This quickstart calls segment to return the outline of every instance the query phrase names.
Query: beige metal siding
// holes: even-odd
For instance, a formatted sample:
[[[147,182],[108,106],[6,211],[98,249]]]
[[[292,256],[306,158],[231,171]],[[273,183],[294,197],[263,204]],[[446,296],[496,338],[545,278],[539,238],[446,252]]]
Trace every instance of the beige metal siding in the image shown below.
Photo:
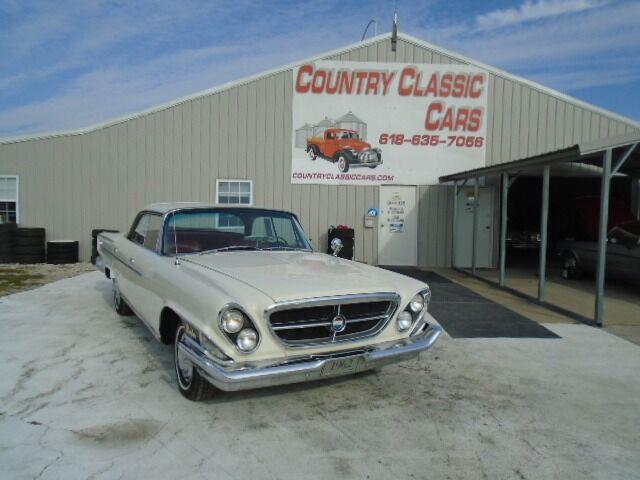
[[[316,246],[324,251],[329,224],[348,224],[356,228],[356,259],[370,263],[377,262],[377,230],[363,228],[363,217],[368,207],[378,207],[380,190],[376,187],[313,185],[291,185],[290,180],[293,75],[290,69],[262,77],[86,133],[0,144],[0,174],[20,175],[20,212],[22,225],[46,227],[48,239],[72,238],[80,240],[82,260],[90,257],[90,229],[102,227],[126,230],[138,209],[154,201],[186,200],[215,201],[216,178],[253,179],[254,205],[290,210],[296,213]],[[488,113],[487,163],[492,164],[529,156],[584,141],[630,132],[635,128],[618,120],[553,97],[530,86],[491,73],[489,77],[490,100]],[[427,266],[447,266],[450,262],[452,196],[450,188],[443,186],[420,186],[419,264]],[[391,52],[389,38],[325,57],[353,61],[436,63],[464,63],[457,58],[399,38],[397,52]]]

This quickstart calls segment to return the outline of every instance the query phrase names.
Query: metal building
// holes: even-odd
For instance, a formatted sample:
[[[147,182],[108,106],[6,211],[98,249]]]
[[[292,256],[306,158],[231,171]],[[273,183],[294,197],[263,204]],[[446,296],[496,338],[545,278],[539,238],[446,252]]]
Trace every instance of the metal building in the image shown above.
[[[295,146],[298,148],[306,148],[307,140],[309,137],[313,136],[313,126],[306,123],[296,130],[295,135],[296,135],[295,140]]]
[[[356,229],[355,259],[374,264],[405,262],[397,254],[405,248],[387,235],[382,242],[379,227],[365,221],[366,213],[396,195],[379,186],[296,184],[291,181],[293,134],[292,103],[296,63],[194,95],[161,106],[89,128],[0,141],[0,179],[6,180],[4,206],[14,210],[21,225],[46,227],[48,239],[79,239],[81,259],[90,259],[90,233],[93,228],[127,229],[139,209],[152,202],[189,200],[228,203],[241,198],[254,205],[295,211],[316,247],[325,250],[328,226],[346,223]],[[319,56],[306,62],[321,60],[423,64],[469,65],[485,70],[488,77],[488,98],[485,167],[534,156],[586,142],[640,132],[640,124],[526,80],[404,34],[399,34],[395,51],[389,34],[378,36]],[[453,186],[445,184],[403,186],[415,192],[416,204],[404,230],[415,249],[412,262],[425,266],[450,266],[452,260]],[[488,225],[495,229],[499,226],[499,187],[489,184],[481,193],[493,207],[486,213]],[[487,238],[487,256],[476,263],[496,266],[497,234]],[[458,234],[455,241],[469,241]],[[461,251],[469,251],[468,247],[460,245]],[[330,163],[315,162],[328,167]]]
[[[325,116],[321,121],[313,125],[313,136],[322,136],[327,128],[335,127],[336,125],[335,121]]]
[[[353,112],[349,111],[349,112],[342,116],[336,119],[336,123],[337,127],[342,128],[354,130],[357,132],[360,139],[365,140],[367,139],[367,128],[366,123],[356,116]]]

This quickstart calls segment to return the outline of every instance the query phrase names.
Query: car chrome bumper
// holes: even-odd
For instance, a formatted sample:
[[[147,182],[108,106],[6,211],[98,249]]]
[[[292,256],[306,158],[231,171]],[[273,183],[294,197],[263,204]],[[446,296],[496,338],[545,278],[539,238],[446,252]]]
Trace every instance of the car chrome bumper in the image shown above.
[[[383,164],[383,160],[378,160],[380,161],[375,161],[363,163],[351,163],[350,166],[351,168],[366,167],[372,167],[377,166]]]
[[[406,339],[388,342],[365,348],[349,351],[334,352],[326,354],[292,358],[284,362],[267,365],[253,365],[249,364],[225,366],[214,361],[194,344],[181,343],[179,347],[191,360],[205,378],[216,387],[224,391],[235,391],[310,381],[352,374],[413,358],[431,347],[442,333],[441,327],[434,324],[417,334]]]

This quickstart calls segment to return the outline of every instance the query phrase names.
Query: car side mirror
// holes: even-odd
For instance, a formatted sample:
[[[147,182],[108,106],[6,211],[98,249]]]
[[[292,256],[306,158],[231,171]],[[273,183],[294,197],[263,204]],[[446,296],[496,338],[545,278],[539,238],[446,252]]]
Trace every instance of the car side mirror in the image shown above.
[[[332,252],[333,256],[338,256],[339,252],[343,249],[343,245],[342,241],[338,238],[333,238],[330,245]]]

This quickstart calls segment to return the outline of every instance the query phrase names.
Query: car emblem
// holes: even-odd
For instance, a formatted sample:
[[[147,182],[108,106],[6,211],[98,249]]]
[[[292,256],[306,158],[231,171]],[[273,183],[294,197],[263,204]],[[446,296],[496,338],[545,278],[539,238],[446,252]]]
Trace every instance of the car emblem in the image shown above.
[[[337,333],[344,331],[347,325],[347,321],[346,319],[343,315],[339,314],[338,314],[331,320],[331,324],[330,326],[331,330],[334,334]]]

